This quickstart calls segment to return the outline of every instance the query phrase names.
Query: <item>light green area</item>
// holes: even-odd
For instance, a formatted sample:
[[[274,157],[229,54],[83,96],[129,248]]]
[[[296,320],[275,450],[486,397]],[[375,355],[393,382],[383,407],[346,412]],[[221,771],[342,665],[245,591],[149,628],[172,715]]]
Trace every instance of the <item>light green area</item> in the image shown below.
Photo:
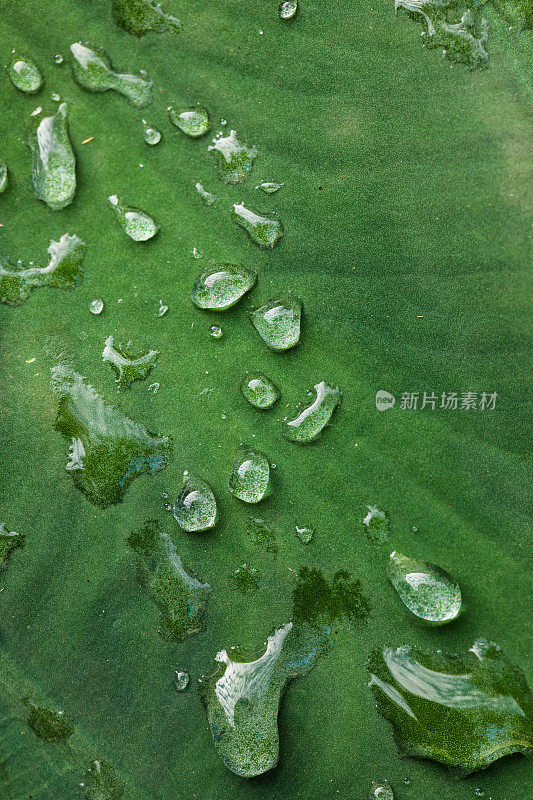
[[[2,8],[0,39],[5,64],[13,47],[36,60],[51,91],[68,100],[70,133],[78,164],[78,188],[73,203],[57,213],[35,199],[25,125],[41,99],[20,94],[3,73],[2,157],[10,167],[10,186],[0,198],[1,253],[39,264],[50,241],[75,232],[87,243],[84,280],[72,293],[40,288],[20,307],[1,306],[1,519],[26,536],[25,548],[13,552],[1,582],[1,790],[8,800],[75,798],[94,758],[112,765],[130,800],[260,800],[365,798],[372,781],[387,777],[399,799],[472,800],[476,786],[497,800],[529,797],[532,764],[518,755],[459,782],[437,763],[402,759],[367,686],[366,660],[373,647],[410,645],[423,652],[465,652],[479,635],[495,640],[532,683],[530,620],[524,599],[531,595],[526,428],[527,272],[530,265],[530,33],[518,34],[487,5],[489,68],[471,71],[420,45],[420,26],[388,4],[347,1],[342,8],[308,0],[290,25],[278,19],[277,4],[165,0],[164,10],[183,19],[181,35],[149,33],[139,40],[113,24],[109,0],[25,0]],[[289,685],[278,717],[282,755],[277,769],[249,782],[225,769],[212,741],[196,688],[197,677],[211,669],[215,653],[238,644],[255,652],[290,616],[295,576],[302,565],[319,569],[329,579],[341,567],[361,579],[372,613],[360,627],[333,631],[329,651],[306,677]],[[57,400],[50,391],[46,342],[51,335],[103,399],[151,430],[174,436],[175,453],[166,470],[134,479],[120,504],[97,509],[75,486],[66,471],[67,445],[53,429]],[[137,564],[125,537],[154,517],[172,535],[185,567],[212,586],[203,631],[177,644],[158,636],[159,610],[136,580]],[[392,549],[446,567],[462,587],[467,610],[456,623],[434,631],[414,624],[388,584],[385,567]],[[239,395],[239,380],[250,369],[261,369],[293,400],[321,379],[343,388],[343,403],[315,445],[299,448],[281,436],[282,403],[267,414],[254,413]],[[162,144],[149,149],[140,134],[143,114],[115,92],[89,93],[73,82],[70,67],[52,60],[80,38],[102,46],[121,70],[147,73],[155,83],[149,121],[163,132]],[[217,164],[206,138],[192,141],[170,126],[166,108],[179,100],[190,107],[199,102],[210,111],[215,133],[221,118],[260,153],[246,183],[235,186],[217,181]],[[257,290],[224,316],[224,339],[215,342],[207,333],[210,321],[190,303],[190,291],[202,263],[239,263],[259,274]],[[206,478],[218,496],[220,520],[211,535],[183,535],[162,505],[161,493],[175,497],[185,467]],[[248,322],[246,311],[290,290],[305,303],[300,345],[282,354],[269,350]],[[156,395],[141,381],[119,395],[100,353],[110,331],[119,342],[142,342],[161,351]],[[269,454],[275,491],[255,509],[233,498],[225,488],[234,453],[242,440]],[[400,410],[401,392],[498,391],[495,411]],[[234,202],[256,209],[259,199],[286,227],[275,249],[262,251],[230,220]],[[150,211],[161,226],[159,235],[141,246],[120,232],[105,199],[114,192]],[[66,745],[44,743],[29,730],[22,695],[31,695],[36,705],[63,710],[75,732]],[[362,522],[370,504],[390,514],[390,541],[384,549],[366,537]],[[245,597],[228,586],[228,576],[246,561],[262,572],[258,591]],[[247,535],[249,516],[255,511],[276,534],[277,558]],[[305,549],[293,531],[299,519],[317,528],[314,542]],[[264,177],[286,182],[283,190],[268,198],[253,187]],[[220,198],[208,209],[193,190],[199,179]],[[397,397],[394,408],[378,412],[373,399],[380,388]],[[177,667],[191,674],[191,687],[180,695],[172,682]],[[94,297],[106,303],[101,317],[88,312]]]

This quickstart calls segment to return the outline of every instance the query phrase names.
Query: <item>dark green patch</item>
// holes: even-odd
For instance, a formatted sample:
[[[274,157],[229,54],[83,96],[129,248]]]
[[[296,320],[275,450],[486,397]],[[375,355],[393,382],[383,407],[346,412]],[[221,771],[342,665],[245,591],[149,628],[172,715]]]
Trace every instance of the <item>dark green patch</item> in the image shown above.
[[[12,550],[23,545],[24,541],[24,535],[16,532],[7,530],[3,522],[0,522],[0,569],[6,566],[9,559],[10,554]]]
[[[124,794],[124,786],[121,780],[119,779],[111,765],[102,760],[94,760],[84,776],[83,782],[84,788],[84,793],[87,800],[121,800]]]
[[[74,729],[66,720],[62,711],[55,711],[42,707],[32,705],[28,719],[28,724],[37,736],[49,743],[64,743],[74,733]]]
[[[151,0],[112,0],[112,12],[115,23],[128,32],[139,37],[150,31],[161,33],[168,31],[176,33],[181,31],[182,27],[180,20],[164,12],[161,5]]]
[[[353,622],[361,621],[367,617],[370,611],[370,607],[362,591],[360,582],[351,580],[348,572],[341,570],[336,572],[330,585],[319,569],[303,567],[299,572],[297,582],[293,592],[293,618],[295,622],[308,624],[313,626],[322,625],[343,619]]]

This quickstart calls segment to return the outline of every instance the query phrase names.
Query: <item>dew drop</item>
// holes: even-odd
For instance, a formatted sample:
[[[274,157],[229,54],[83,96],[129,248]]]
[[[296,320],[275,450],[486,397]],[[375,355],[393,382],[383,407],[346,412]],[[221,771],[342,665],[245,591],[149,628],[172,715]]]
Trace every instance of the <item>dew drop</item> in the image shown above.
[[[60,93],[54,92],[50,95],[50,99],[55,102],[59,102],[62,100],[59,94]]]
[[[484,797],[484,790],[480,787],[476,787],[475,790],[475,796],[478,797]]]
[[[265,194],[271,194],[275,193],[284,186],[284,183],[266,182],[262,182],[254,188],[262,190]]]
[[[298,9],[298,4],[297,0],[287,0],[281,3],[279,7],[279,18],[283,20],[287,20],[292,19],[296,16]]]
[[[160,300],[160,306],[158,310],[157,315],[158,317],[162,317],[167,313],[169,309],[168,305],[164,305]]]
[[[28,144],[32,152],[32,179],[37,198],[45,203],[53,210],[59,210],[70,204],[74,198],[76,187],[75,157],[69,137],[67,121],[67,103],[61,103],[54,115],[42,118],[35,131],[30,134]]]
[[[221,327],[217,325],[212,325],[209,329],[209,334],[212,338],[217,339],[221,339],[223,335],[223,332]]]
[[[280,393],[278,387],[267,376],[260,372],[247,372],[241,380],[240,389],[243,396],[250,404],[256,408],[264,410],[271,408],[280,397]]]
[[[209,484],[197,477],[187,472],[183,477],[184,482],[173,508],[173,515],[181,529],[188,532],[200,532],[208,530],[214,527],[217,517],[217,506],[214,494]]]
[[[314,529],[311,527],[300,527],[296,524],[296,533],[301,542],[305,545],[310,543],[314,537]]]
[[[63,56],[59,53],[55,55],[53,60],[56,65],[60,65],[63,64],[64,60]]]
[[[257,245],[263,249],[272,249],[278,241],[283,235],[284,231],[282,223],[278,219],[263,216],[256,213],[245,207],[243,203],[233,205],[232,216],[235,222],[247,232],[250,237]]]
[[[41,88],[43,81],[41,74],[36,64],[30,58],[24,57],[20,57],[13,53],[7,69],[8,75],[13,85],[22,92],[26,94],[35,94]]]
[[[220,120],[220,124],[223,126],[225,126],[227,124],[227,120],[225,118],[221,118]]]
[[[207,206],[211,206],[217,199],[217,196],[213,194],[206,190],[201,183],[198,182],[194,185],[197,191],[204,201]]]
[[[92,92],[103,92],[109,90],[113,90],[126,97],[133,106],[144,107],[152,103],[152,82],[138,75],[125,73],[119,73],[112,70],[110,59],[102,49],[92,49],[78,42],[71,45],[70,49],[73,60],[73,72],[75,80],[82,88]]]
[[[6,162],[0,162],[0,194],[4,192],[8,185],[9,180],[8,179],[8,168]]]
[[[189,673],[184,671],[175,671],[174,676],[174,685],[177,691],[181,692],[185,690],[189,684],[190,680]]]
[[[230,471],[229,484],[229,490],[237,498],[247,503],[257,503],[266,497],[270,491],[270,469],[268,459],[262,452],[245,447],[240,447],[236,454]]]
[[[314,387],[316,394],[316,399],[292,420],[288,420],[284,423],[283,432],[285,437],[291,441],[303,444],[314,441],[329,422],[335,410],[342,400],[342,395],[338,387],[332,387],[323,381]]]
[[[462,608],[462,599],[460,587],[447,572],[432,564],[407,557],[394,551],[391,555],[388,570],[388,577],[402,601],[415,616],[429,623],[437,625],[447,624],[458,617]]]
[[[219,136],[213,140],[212,145],[208,147],[208,151],[213,151],[218,160],[218,165],[220,177],[224,183],[235,184],[244,183],[251,171],[258,152],[255,147],[249,147],[237,139],[236,130],[231,130],[229,135],[225,136]]]
[[[368,512],[366,516],[363,520],[363,523],[367,537],[372,540],[381,542],[389,540],[389,518],[387,514],[374,506],[367,506]]]
[[[299,342],[301,325],[302,303],[296,296],[289,293],[271,300],[264,305],[250,313],[250,319],[254,327],[268,347],[278,352],[284,351],[293,347]]]
[[[214,264],[199,275],[194,284],[191,294],[191,299],[194,305],[204,310],[223,311],[232,307],[248,292],[254,287],[257,279],[256,273],[234,264]]]
[[[184,133],[191,138],[198,138],[206,134],[209,128],[209,116],[207,111],[204,107],[185,108],[177,109],[170,107],[168,108],[170,121]]]
[[[165,511],[169,512],[172,511],[172,504],[168,502],[165,502],[163,506]]]
[[[146,144],[153,146],[158,144],[161,140],[162,136],[161,132],[157,129],[153,127],[148,126],[144,128],[143,134],[143,138]]]
[[[373,782],[371,786],[369,796],[369,800],[394,800],[394,794],[389,782],[385,780],[386,781]]]
[[[198,250],[195,246],[192,251],[193,258],[198,259],[203,258],[203,254],[200,252]]]
[[[94,315],[100,315],[104,308],[104,302],[99,298],[95,298],[97,299],[93,299],[89,305],[89,311]]]
[[[157,233],[159,229],[159,225],[144,211],[138,208],[126,205],[115,195],[111,195],[108,199],[110,205],[114,210],[125,233],[132,239],[139,242],[148,240],[154,237]]]

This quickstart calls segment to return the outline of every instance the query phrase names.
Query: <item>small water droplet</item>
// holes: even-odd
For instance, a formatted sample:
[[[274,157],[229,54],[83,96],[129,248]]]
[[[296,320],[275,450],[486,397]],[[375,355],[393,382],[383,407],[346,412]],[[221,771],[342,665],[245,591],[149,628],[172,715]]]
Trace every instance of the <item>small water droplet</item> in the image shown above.
[[[203,258],[203,254],[202,253],[198,251],[196,247],[194,247],[192,251],[193,258],[198,259]]]
[[[145,126],[143,133],[143,138],[145,142],[149,145],[153,146],[158,144],[161,140],[162,136],[161,132],[157,129],[150,126]]]
[[[164,506],[165,511],[169,512],[172,511],[172,504],[168,502],[165,502],[163,508]]]
[[[284,183],[266,182],[262,182],[254,188],[262,190],[265,194],[271,194],[275,193],[284,186]]]
[[[368,538],[375,541],[387,541],[389,538],[389,516],[374,506],[367,506],[368,512],[366,516],[363,520],[363,524]]]
[[[184,483],[173,509],[173,515],[181,529],[188,532],[202,532],[213,528],[216,522],[217,514],[217,506],[214,494],[208,483],[189,473],[184,473],[183,479]]]
[[[158,310],[157,315],[158,317],[162,317],[167,313],[169,309],[169,305],[164,305],[160,300],[160,306]]]
[[[108,199],[110,205],[114,210],[125,233],[133,240],[139,242],[147,241],[155,236],[159,229],[159,225],[144,211],[138,208],[124,204],[116,195],[111,195]]]
[[[209,116],[207,110],[202,107],[176,109],[170,106],[168,110],[170,121],[184,133],[191,138],[199,138],[207,133],[209,126]]]
[[[160,387],[160,383],[158,382],[154,382],[148,386],[148,391],[153,393],[155,395],[158,391]]]
[[[115,373],[116,377],[116,382],[123,388],[129,387],[133,381],[146,378],[156,364],[159,351],[151,350],[144,355],[137,358],[132,357],[122,346],[114,344],[114,339],[112,335],[106,339],[102,357],[103,362],[109,364]],[[155,392],[159,387],[158,383]]]
[[[60,102],[61,98],[58,92],[53,92],[50,97],[52,101],[56,102]]]
[[[311,527],[300,527],[296,524],[296,533],[301,542],[305,545],[309,544],[312,540],[314,536],[314,529]]]
[[[277,219],[260,215],[245,207],[243,203],[233,204],[232,216],[235,222],[247,232],[250,237],[257,245],[263,249],[272,249],[283,235],[284,231],[282,223]]]
[[[265,343],[272,349],[279,352],[284,351],[295,346],[299,341],[300,337],[302,306],[301,300],[293,295],[288,293],[271,300],[250,313],[250,319],[253,325]]]
[[[185,690],[189,684],[190,677],[188,672],[180,671],[175,671],[174,676],[174,684],[177,691],[181,692]]]
[[[403,781],[405,785],[410,785],[411,783],[411,781],[409,777],[404,777]]]
[[[223,182],[233,184],[244,183],[250,172],[258,153],[255,147],[249,147],[237,139],[236,130],[231,130],[229,135],[215,138],[212,145],[208,147],[208,151],[213,151],[218,160],[218,164],[220,177]]]
[[[89,307],[90,312],[94,315],[100,315],[104,308],[104,302],[100,298],[96,298],[90,302]]]
[[[8,183],[8,168],[5,162],[0,161],[0,194],[6,190]]]
[[[54,57],[54,62],[56,65],[60,65],[63,64],[64,60],[63,56],[61,54],[57,53]]]
[[[218,339],[222,338],[223,334],[222,328],[220,326],[216,325],[212,325],[209,329],[209,333],[212,338]]]
[[[260,409],[270,409],[280,397],[280,393],[278,388],[267,376],[260,372],[247,372],[241,380],[240,389],[243,396],[253,407]]]
[[[287,0],[281,3],[279,7],[279,18],[283,20],[288,20],[294,18],[297,13],[298,9],[298,0]]]
[[[460,587],[447,572],[430,563],[406,557],[394,551],[391,555],[388,570],[388,577],[402,601],[415,616],[432,624],[439,625],[448,623],[456,619],[462,610],[462,599]]]
[[[197,277],[191,293],[191,299],[194,305],[202,309],[216,311],[223,311],[232,307],[248,292],[254,287],[257,279],[256,273],[239,266],[231,264],[213,264]]]
[[[418,527],[413,525],[412,528],[412,532],[418,532]]]
[[[211,206],[217,199],[217,196],[209,192],[205,189],[201,183],[197,182],[195,185],[195,187],[207,206]]]
[[[234,496],[247,503],[257,503],[269,494],[270,488],[270,469],[267,457],[259,451],[242,446],[236,453],[232,466],[229,479],[229,490]]]
[[[144,107],[152,102],[152,82],[138,75],[113,71],[108,55],[102,49],[92,49],[78,42],[71,45],[70,50],[72,55],[73,73],[76,82],[83,88],[92,92],[103,92],[109,90],[113,90],[126,97],[133,106]]]
[[[342,400],[342,395],[338,387],[332,387],[323,381],[315,385],[316,399],[292,420],[288,420],[284,423],[283,432],[285,437],[291,441],[304,444],[315,440],[330,420],[335,410]]]
[[[221,118],[220,120],[220,124],[223,126],[225,126],[227,124],[227,120],[225,118]]]
[[[369,800],[394,800],[394,794],[392,788],[387,780],[383,781],[373,782],[371,786],[369,796]]]
[[[478,797],[484,797],[484,790],[480,787],[476,787],[475,790],[475,796]]]
[[[12,57],[7,69],[8,75],[13,85],[22,92],[26,94],[34,94],[39,91],[43,82],[41,74],[36,64],[30,58],[17,56],[16,53],[12,53]]]

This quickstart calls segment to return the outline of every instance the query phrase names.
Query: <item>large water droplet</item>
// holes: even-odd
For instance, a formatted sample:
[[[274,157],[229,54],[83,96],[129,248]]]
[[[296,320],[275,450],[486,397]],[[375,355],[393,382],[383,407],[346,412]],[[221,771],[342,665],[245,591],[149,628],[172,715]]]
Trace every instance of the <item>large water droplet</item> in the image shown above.
[[[300,443],[307,443],[316,439],[323,429],[329,422],[335,410],[342,400],[342,395],[338,387],[333,388],[323,381],[314,386],[317,398],[294,419],[284,423],[283,433],[286,438],[292,441]]]
[[[152,102],[152,82],[139,75],[116,72],[112,70],[110,60],[106,53],[99,49],[92,49],[78,42],[71,45],[70,49],[73,57],[73,74],[78,84],[83,88],[92,92],[103,92],[109,90],[113,90],[125,96],[131,104],[137,107],[144,107]]]
[[[102,760],[94,760],[86,772],[83,779],[84,793],[87,800],[122,800],[124,793],[124,785],[115,772],[111,765]]]
[[[240,266],[231,264],[214,264],[199,275],[196,280],[191,295],[191,299],[195,306],[204,310],[223,311],[232,307],[248,292],[254,287],[257,280],[257,274]]]
[[[522,672],[506,659],[498,646],[486,640],[477,640],[468,652],[455,656],[439,651],[428,655],[408,646],[396,648],[387,647],[374,651],[369,661],[370,683],[380,713],[392,723],[397,744],[406,755],[434,760],[467,773],[484,768],[497,759],[515,752],[530,754],[533,750],[531,695]]]
[[[103,312],[104,305],[103,301],[99,298],[95,298],[97,299],[93,299],[89,305],[90,312],[94,315],[99,315]]]
[[[67,119],[67,103],[61,103],[54,115],[42,118],[35,131],[29,136],[28,143],[32,153],[32,178],[37,198],[43,201],[53,210],[59,210],[71,203],[74,197],[76,188],[75,157],[71,144],[68,132]]]
[[[392,788],[386,779],[385,781],[373,782],[370,788],[369,800],[394,800],[394,794]]]
[[[460,587],[447,572],[432,564],[407,557],[394,551],[391,555],[388,570],[388,577],[402,601],[415,616],[432,624],[439,625],[449,623],[458,617],[462,608],[462,599]]]
[[[108,199],[110,204],[117,216],[123,229],[128,236],[135,241],[146,241],[154,237],[159,229],[159,225],[144,211],[138,208],[124,204],[116,195],[111,195]]]
[[[198,182],[194,185],[199,194],[202,198],[207,206],[211,206],[217,199],[217,196],[211,193],[205,189],[201,183]]]
[[[8,183],[8,168],[6,163],[0,161],[0,194],[6,190]]]
[[[296,15],[298,10],[298,0],[285,0],[285,2],[282,2],[279,7],[279,15],[280,19],[285,20],[293,19]]]
[[[105,363],[109,363],[116,375],[116,381],[120,387],[125,388],[129,387],[133,381],[146,378],[156,364],[159,351],[151,350],[146,354],[137,358],[131,357],[121,345],[115,346],[113,336],[109,336],[106,340],[104,349],[102,354],[102,358]]]
[[[481,16],[481,7],[472,6],[466,9],[458,22],[450,21],[448,16],[457,8],[452,0],[395,0],[395,9],[403,8],[412,19],[417,19],[423,24],[424,44],[425,48],[443,48],[443,56],[455,62],[468,65],[471,69],[488,66],[489,58],[485,48],[488,37],[488,27],[486,19]]]
[[[249,147],[237,139],[235,130],[231,130],[229,135],[225,136],[219,136],[213,140],[213,144],[207,148],[209,151],[213,151],[217,157],[220,177],[223,182],[233,184],[244,183],[250,173],[258,153],[255,147]]]
[[[188,532],[199,532],[209,530],[215,526],[217,515],[217,506],[214,494],[208,483],[185,471],[183,486],[173,508],[173,515],[181,528]]]
[[[284,183],[266,182],[262,182],[255,187],[267,194],[271,194],[275,193],[284,186]]]
[[[198,138],[206,134],[209,128],[209,116],[207,110],[202,107],[185,108],[177,109],[170,107],[168,108],[170,121],[184,133],[191,138]]]
[[[254,593],[258,588],[260,577],[258,570],[245,563],[244,563],[230,574],[228,579],[229,585],[244,594]]]
[[[242,446],[236,453],[231,470],[229,480],[229,489],[234,496],[247,503],[257,503],[269,494],[270,486],[270,469],[267,457],[259,451]]]
[[[36,706],[32,704],[30,707],[30,714],[28,720],[28,724],[37,736],[47,742],[52,743],[63,743],[74,733],[74,729],[66,720],[63,711],[55,711],[42,707]]]
[[[241,380],[240,389],[243,396],[251,405],[259,409],[270,409],[280,397],[280,392],[277,386],[267,376],[260,372],[247,372]]]
[[[189,673],[184,671],[175,671],[174,682],[175,687],[177,691],[181,692],[185,690],[189,684],[190,680]]]
[[[0,258],[0,302],[13,306],[20,305],[28,296],[33,288],[44,287],[70,289],[79,284],[83,276],[82,264],[86,248],[85,243],[75,235],[64,234],[58,242],[52,240],[48,248],[49,262],[46,267],[40,267],[32,266],[23,268],[19,264],[13,265],[6,259]]]
[[[271,300],[264,305],[250,313],[251,322],[265,343],[272,349],[279,352],[292,348],[299,342],[301,322],[302,305],[301,300],[289,293]]]
[[[173,16],[164,12],[160,4],[149,0],[112,0],[112,8],[113,18],[116,24],[128,32],[139,37],[150,31],[158,33],[169,32],[177,33],[181,31],[182,27],[180,20]]]
[[[136,477],[142,474],[154,474],[167,466],[172,453],[172,443],[169,438],[149,433],[143,425],[134,422],[114,407],[106,403],[80,375],[68,367],[58,366],[52,370],[52,386],[60,398],[54,428],[70,442],[69,461],[66,468],[72,477],[77,488],[95,505],[103,508],[121,501],[127,488]]]
[[[149,145],[153,146],[158,144],[161,140],[162,136],[161,132],[157,129],[150,126],[145,126],[143,133],[143,138],[145,142]]]
[[[22,546],[24,539],[24,535],[16,532],[7,530],[4,523],[0,521],[0,570],[6,566],[10,556],[11,551],[17,547]]]
[[[234,221],[248,233],[251,239],[263,249],[271,249],[283,235],[283,225],[279,220],[262,216],[246,208],[243,203],[238,204],[234,204],[232,214]]]
[[[368,538],[372,540],[381,542],[389,540],[389,528],[390,524],[388,515],[374,506],[367,506],[368,512],[366,516],[363,520],[363,524]]]
[[[206,603],[211,591],[209,584],[200,582],[186,571],[169,535],[161,531],[157,521],[148,521],[139,533],[129,535],[128,542],[137,554],[142,573],[141,578],[150,595],[159,608],[161,617],[160,635],[167,641],[180,641],[204,629],[204,619]]]
[[[13,85],[21,91],[27,94],[33,94],[39,91],[43,82],[42,76],[36,64],[30,58],[24,57],[20,57],[15,53],[13,53],[7,69],[8,75]]]

